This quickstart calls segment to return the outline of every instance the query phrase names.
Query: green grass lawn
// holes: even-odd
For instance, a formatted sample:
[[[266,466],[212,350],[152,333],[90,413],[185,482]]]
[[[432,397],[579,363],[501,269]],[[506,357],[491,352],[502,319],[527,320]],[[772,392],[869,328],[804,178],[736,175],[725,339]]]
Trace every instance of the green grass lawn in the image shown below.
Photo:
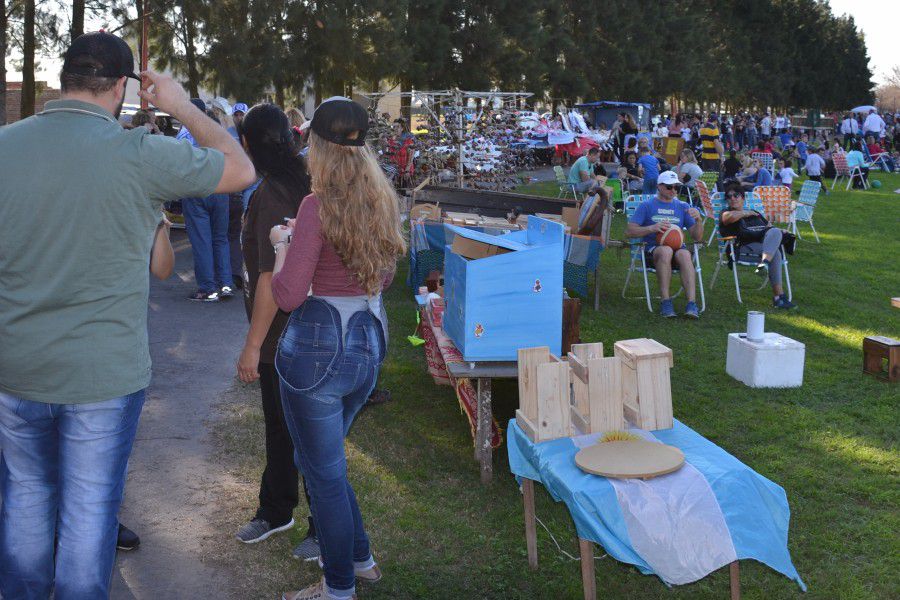
[[[649,313],[643,300],[620,297],[629,254],[609,250],[601,258],[601,308],[597,313],[586,306],[581,319],[582,341],[602,341],[609,349],[616,340],[649,336],[674,349],[673,390],[674,416],[786,489],[792,512],[789,545],[795,566],[809,587],[809,599],[893,598],[900,589],[900,453],[898,447],[900,388],[862,374],[861,338],[874,333],[900,338],[900,310],[890,307],[890,296],[900,296],[900,194],[900,176],[872,175],[884,183],[880,190],[837,192],[821,199],[814,217],[822,243],[816,245],[807,227],[790,266],[797,311],[774,312],[768,288],[757,292],[758,278],[744,269],[744,305],[736,303],[730,271],[721,272],[715,290],[709,290],[716,250],[707,248],[702,257],[707,288],[707,310],[698,323],[684,319],[665,320]],[[392,328],[391,346],[380,383],[394,394],[392,403],[364,410],[347,441],[350,472],[385,579],[376,586],[360,589],[361,598],[581,598],[579,564],[561,556],[546,532],[538,528],[539,570],[530,571],[526,561],[521,495],[509,471],[505,446],[495,453],[493,484],[481,486],[468,425],[450,388],[435,386],[426,371],[422,348],[411,347],[405,337],[415,329],[414,305],[402,269],[386,297]],[[797,390],[753,390],[734,381],[724,372],[727,332],[743,330],[746,310],[767,310],[767,328],[806,343],[805,385]],[[595,562],[600,598],[726,598],[728,593],[727,568],[691,585],[668,588],[657,579],[607,557]],[[261,464],[263,441],[258,405],[252,401],[225,422],[233,431],[222,438],[237,474],[247,482],[245,504],[253,506]],[[295,531],[289,541],[262,544],[240,559],[265,582],[266,593],[308,583],[320,575],[315,567],[293,563],[283,557],[300,535]],[[795,583],[767,568],[749,561],[741,564],[744,598],[787,598],[801,595]],[[537,514],[568,553],[577,555],[577,539],[567,510],[537,485]],[[495,383],[495,416],[504,428],[518,406],[514,384]],[[555,183],[529,185],[520,190],[556,196]],[[620,237],[624,219],[619,215],[613,227],[613,237]],[[631,296],[642,292],[635,282]],[[683,296],[675,307],[683,311]]]

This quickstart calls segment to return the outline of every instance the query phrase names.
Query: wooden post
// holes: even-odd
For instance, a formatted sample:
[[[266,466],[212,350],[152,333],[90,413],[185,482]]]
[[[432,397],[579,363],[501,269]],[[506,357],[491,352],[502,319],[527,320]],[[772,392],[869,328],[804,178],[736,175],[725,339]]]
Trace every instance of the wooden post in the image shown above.
[[[534,570],[538,567],[535,512],[534,489],[534,481],[523,477],[522,482],[524,509],[525,526],[526,546],[529,566]]]
[[[730,564],[729,570],[730,572],[730,584],[731,600],[740,600],[741,595],[740,591],[739,568],[739,561],[735,561]]]
[[[492,479],[492,457],[491,434],[492,429],[491,382],[490,378],[478,378],[477,383],[477,415],[476,438],[476,459],[480,462],[481,476],[481,484],[489,484]]]
[[[595,573],[593,553],[593,542],[579,538],[579,546],[581,562],[581,571],[583,584],[584,600],[596,600],[596,588]]]

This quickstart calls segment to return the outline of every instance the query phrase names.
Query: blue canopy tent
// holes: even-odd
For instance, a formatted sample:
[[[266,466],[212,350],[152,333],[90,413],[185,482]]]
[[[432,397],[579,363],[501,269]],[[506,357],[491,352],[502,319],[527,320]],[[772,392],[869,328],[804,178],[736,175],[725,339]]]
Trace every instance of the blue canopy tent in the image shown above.
[[[584,113],[586,118],[593,128],[598,128],[601,123],[611,128],[619,113],[624,112],[631,114],[641,131],[647,131],[650,126],[650,119],[651,105],[647,103],[624,102],[614,101],[597,101],[574,105]]]

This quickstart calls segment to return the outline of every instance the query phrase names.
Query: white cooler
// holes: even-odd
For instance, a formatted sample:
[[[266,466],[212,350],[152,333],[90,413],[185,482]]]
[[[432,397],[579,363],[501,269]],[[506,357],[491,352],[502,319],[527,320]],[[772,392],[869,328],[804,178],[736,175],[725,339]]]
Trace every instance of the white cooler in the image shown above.
[[[798,387],[802,385],[805,356],[805,345],[801,343],[776,333],[766,332],[762,341],[748,341],[743,333],[730,333],[728,337],[726,373],[752,388],[779,388]]]

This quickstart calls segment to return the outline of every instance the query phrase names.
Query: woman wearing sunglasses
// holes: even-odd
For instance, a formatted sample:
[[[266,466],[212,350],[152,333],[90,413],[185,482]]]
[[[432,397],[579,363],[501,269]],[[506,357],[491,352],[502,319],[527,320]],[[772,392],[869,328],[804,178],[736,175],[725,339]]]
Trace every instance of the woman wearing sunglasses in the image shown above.
[[[738,260],[746,261],[759,260],[755,273],[761,276],[768,276],[773,292],[773,304],[776,308],[792,309],[797,307],[785,296],[782,284],[782,243],[784,234],[780,229],[769,226],[763,215],[756,211],[744,209],[745,195],[743,189],[738,185],[731,185],[725,195],[728,208],[722,211],[720,217],[719,230],[722,236],[733,236],[737,239],[736,255]]]

